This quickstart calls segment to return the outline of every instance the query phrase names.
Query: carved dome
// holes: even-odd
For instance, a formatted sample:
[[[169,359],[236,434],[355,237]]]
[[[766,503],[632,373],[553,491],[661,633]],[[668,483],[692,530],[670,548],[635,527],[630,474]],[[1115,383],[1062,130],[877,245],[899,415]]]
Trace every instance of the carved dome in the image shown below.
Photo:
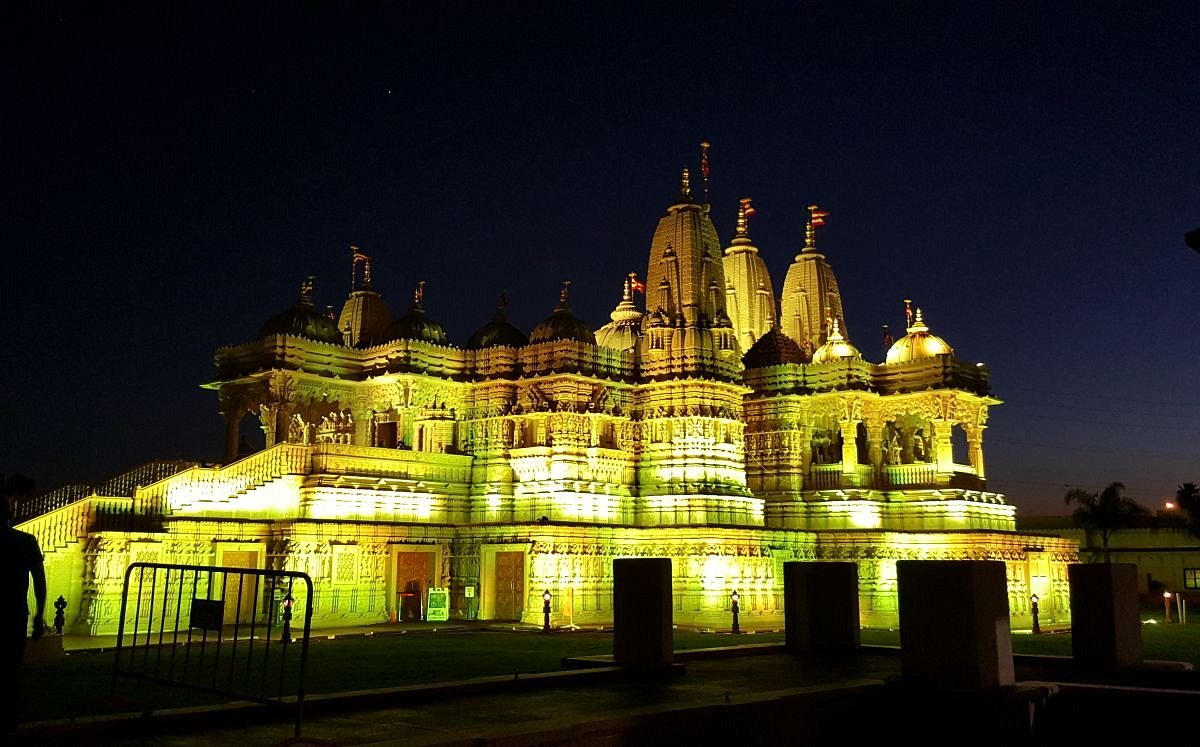
[[[414,301],[408,312],[403,316],[392,322],[382,340],[378,341],[376,344],[398,340],[419,340],[440,345],[450,345],[449,337],[441,325],[427,316],[423,307],[424,281],[420,281],[414,295]]]
[[[916,360],[934,358],[940,355],[953,354],[953,349],[941,338],[930,333],[923,320],[922,311],[918,308],[915,313],[915,320],[911,326],[907,328],[908,334],[896,341],[887,352],[886,359],[887,364],[910,362]]]
[[[806,356],[798,343],[783,333],[777,325],[758,339],[741,359],[746,369],[753,369],[788,364],[801,364],[806,362]]]
[[[813,363],[822,363],[842,359],[861,359],[861,353],[843,337],[840,331],[838,319],[833,319],[832,329],[826,342],[819,346],[814,352],[812,357]]]
[[[565,281],[560,294],[560,301],[550,316],[537,324],[534,328],[529,337],[530,344],[559,340],[570,340],[592,344],[596,344],[596,338],[591,328],[572,314],[567,302],[570,281]]]
[[[259,330],[258,339],[263,339],[275,335],[284,335],[304,338],[339,345],[343,343],[343,337],[339,330],[335,319],[316,310],[313,304],[312,295],[315,277],[310,276],[301,283],[300,296],[291,307],[268,320]]]
[[[636,347],[641,334],[642,321],[644,314],[633,302],[633,290],[636,276],[632,274],[624,282],[624,286],[622,299],[610,314],[611,321],[596,331],[595,338],[598,345],[619,350],[631,350]]]
[[[496,346],[503,346],[515,348],[522,347],[528,343],[528,338],[522,331],[507,321],[504,309],[507,304],[507,299],[503,297],[491,321],[479,328],[468,340],[465,346],[469,349],[479,349]]]

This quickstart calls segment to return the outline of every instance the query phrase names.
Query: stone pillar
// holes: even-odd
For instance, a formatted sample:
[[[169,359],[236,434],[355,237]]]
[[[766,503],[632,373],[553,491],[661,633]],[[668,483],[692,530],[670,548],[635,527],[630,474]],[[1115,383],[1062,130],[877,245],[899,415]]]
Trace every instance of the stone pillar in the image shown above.
[[[260,426],[264,436],[264,449],[268,449],[272,447],[277,443],[279,427],[279,413],[281,408],[277,405],[271,404],[260,404],[259,411]]]
[[[883,440],[886,434],[886,423],[877,421],[868,421],[866,430],[868,435],[868,451],[875,477],[877,481],[881,479],[884,473]]]
[[[784,583],[785,647],[790,653],[830,657],[849,657],[858,653],[861,644],[860,631],[857,564],[850,562],[808,562],[788,561],[783,564]]]
[[[840,429],[842,438],[841,453],[842,474],[846,476],[857,475],[858,459],[857,437],[858,433],[858,421],[848,420],[841,422]],[[849,485],[855,485],[852,481]]]
[[[977,476],[981,479],[986,478],[984,463],[984,459],[982,443],[984,426],[978,426],[966,430],[968,445],[969,462],[975,470]]]
[[[931,447],[936,472],[948,474],[953,472],[953,450],[951,436],[953,422],[945,420],[933,420],[932,425],[933,430]]]
[[[353,423],[352,443],[357,446],[373,446],[374,411],[369,408],[361,407],[354,407],[351,411],[351,416]]]
[[[936,687],[944,690],[981,689],[1013,685],[1015,681],[1006,582],[1006,570],[1004,561],[899,560],[897,566],[902,676],[903,682]]]
[[[1072,625],[1072,653],[1075,661],[1080,667],[1095,669],[1108,669],[1139,664],[1142,659],[1142,645],[1138,590],[1137,566],[1133,564],[1069,564],[1068,571]]]
[[[618,558],[613,560],[614,598],[614,659],[617,666],[646,671],[660,670],[671,666],[673,658],[671,563],[670,558]]]

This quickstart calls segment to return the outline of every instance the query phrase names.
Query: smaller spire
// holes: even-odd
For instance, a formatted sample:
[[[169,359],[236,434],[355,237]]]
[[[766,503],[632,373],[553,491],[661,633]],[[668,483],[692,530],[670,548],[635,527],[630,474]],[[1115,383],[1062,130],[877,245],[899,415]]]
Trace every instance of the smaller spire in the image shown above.
[[[569,288],[571,284],[572,280],[563,280],[561,285],[559,302],[554,311],[565,311],[569,310],[569,306],[568,302],[569,296]]]
[[[497,309],[502,314],[509,304],[508,293],[506,289],[501,292],[498,302]]]
[[[739,205],[735,238],[748,238],[748,220],[750,216],[754,215],[756,211],[751,205],[752,199],[747,197],[739,199]]]
[[[315,282],[315,275],[310,275],[301,281],[299,301],[303,304],[309,306],[313,305],[313,294]]]
[[[904,301],[905,306],[906,328],[912,326],[913,320],[912,300],[906,298]]]
[[[422,280],[417,283],[413,296],[413,307],[421,309],[424,295],[425,280]]]
[[[709,168],[708,151],[710,147],[710,143],[706,141],[700,142],[701,154],[701,165],[704,187],[704,201],[707,205],[709,201],[709,178],[710,172]]]
[[[352,279],[351,288],[353,291],[359,289],[357,274],[359,264],[363,264],[363,279],[361,288],[365,289],[369,289],[371,285],[371,266],[370,257],[361,251],[358,246],[351,245],[352,265],[351,275]]]
[[[815,228],[825,226],[825,218],[828,217],[828,212],[815,205],[808,205],[810,217],[806,225],[805,246],[805,250],[810,250],[815,249]]]
[[[681,197],[685,200],[690,201],[692,198],[690,180],[690,170],[685,166],[682,170],[681,181]]]

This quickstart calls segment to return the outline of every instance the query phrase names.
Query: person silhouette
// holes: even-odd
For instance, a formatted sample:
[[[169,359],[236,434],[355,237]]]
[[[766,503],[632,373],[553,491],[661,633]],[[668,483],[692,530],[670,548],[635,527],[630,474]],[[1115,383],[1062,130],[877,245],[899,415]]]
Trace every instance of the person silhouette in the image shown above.
[[[47,594],[43,556],[36,538],[11,526],[12,507],[7,497],[0,497],[0,603],[5,614],[0,620],[4,632],[0,643],[0,680],[10,685],[10,692],[3,700],[2,727],[6,736],[15,733],[17,722],[17,711],[20,701],[20,671],[30,630],[29,585],[32,577],[35,605],[32,621],[32,636],[35,640],[41,637],[45,630],[44,614]]]

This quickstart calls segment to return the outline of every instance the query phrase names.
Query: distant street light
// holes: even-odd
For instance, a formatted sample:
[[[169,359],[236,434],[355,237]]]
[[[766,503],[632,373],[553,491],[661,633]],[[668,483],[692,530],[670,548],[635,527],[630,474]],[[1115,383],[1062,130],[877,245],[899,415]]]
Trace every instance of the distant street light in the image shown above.
[[[1039,598],[1037,594],[1032,594],[1031,599],[1032,631],[1035,635],[1041,633],[1039,617]]]
[[[731,595],[732,629],[731,627],[731,632],[735,634],[740,633],[739,618],[739,596],[737,591],[733,591]]]
[[[1171,621],[1170,608],[1172,593],[1168,591],[1164,591],[1162,595],[1164,603],[1164,623],[1170,623]]]
[[[543,632],[551,632],[551,625],[550,621],[552,596],[548,589],[547,589],[542,596],[543,600],[543,613],[544,617]]]

